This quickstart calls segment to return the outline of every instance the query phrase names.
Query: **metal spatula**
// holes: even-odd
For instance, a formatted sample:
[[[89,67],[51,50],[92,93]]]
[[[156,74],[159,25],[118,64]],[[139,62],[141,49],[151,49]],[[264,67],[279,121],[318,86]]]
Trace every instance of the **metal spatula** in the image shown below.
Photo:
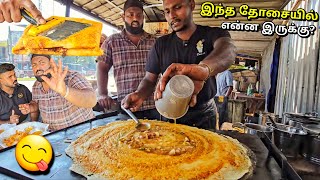
[[[150,129],[151,125],[148,123],[141,123],[138,119],[130,110],[125,108],[122,106],[121,107],[133,120],[137,123],[136,128],[137,129],[141,131],[145,131]]]
[[[86,28],[91,26],[90,24],[75,22],[77,21],[65,20],[64,22],[56,26],[55,26],[40,34],[39,35],[47,37],[53,40],[61,40],[66,38],[73,34],[74,34]],[[25,9],[21,9],[20,11],[22,16],[30,23],[34,25],[37,25],[37,21],[32,17],[30,15]]]

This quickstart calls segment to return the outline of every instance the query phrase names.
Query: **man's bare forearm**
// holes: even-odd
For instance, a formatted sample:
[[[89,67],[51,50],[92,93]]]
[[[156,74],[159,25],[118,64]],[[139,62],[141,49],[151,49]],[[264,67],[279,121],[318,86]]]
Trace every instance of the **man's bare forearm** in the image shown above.
[[[103,62],[97,62],[97,83],[98,91],[99,95],[108,95],[108,74],[111,67],[111,66]]]
[[[137,89],[137,91],[143,99],[145,99],[152,95],[153,91],[154,92],[157,81],[157,79],[158,75],[147,72],[146,75],[140,83]]]
[[[39,111],[34,112],[30,113],[30,117],[31,121],[38,121],[39,115]]]
[[[39,111],[38,104],[34,101],[30,101],[29,105],[30,107],[30,113],[38,113]]]
[[[98,94],[101,95],[108,95],[108,75],[105,76],[107,77],[101,78],[100,77],[100,82],[98,79],[97,82],[98,90]],[[98,78],[99,79],[98,77],[97,80]]]
[[[213,71],[212,75],[210,76],[215,76],[216,74],[221,72],[229,68],[235,59],[236,55],[236,48],[234,44],[233,43],[231,38],[223,37],[217,40],[214,45],[214,50],[201,62],[207,64]]]
[[[76,106],[81,107],[87,108],[91,108],[95,106],[97,101],[95,92],[91,89],[82,89],[82,90],[69,87],[69,92],[67,96],[65,97],[66,99],[67,100]],[[63,96],[67,94],[65,92],[65,94]]]
[[[231,86],[229,86],[227,91],[225,95],[227,97],[230,95],[233,89],[233,87]]]

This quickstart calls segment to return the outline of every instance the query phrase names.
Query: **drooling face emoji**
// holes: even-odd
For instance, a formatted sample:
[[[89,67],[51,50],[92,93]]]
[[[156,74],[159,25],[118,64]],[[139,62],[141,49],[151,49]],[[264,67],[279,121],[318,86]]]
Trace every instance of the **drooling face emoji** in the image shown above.
[[[45,171],[48,169],[48,165],[51,161],[53,152],[52,149],[51,145],[47,139],[42,136],[36,135],[28,135],[19,141],[16,147],[15,153],[16,159],[20,166],[24,169],[30,171]]]

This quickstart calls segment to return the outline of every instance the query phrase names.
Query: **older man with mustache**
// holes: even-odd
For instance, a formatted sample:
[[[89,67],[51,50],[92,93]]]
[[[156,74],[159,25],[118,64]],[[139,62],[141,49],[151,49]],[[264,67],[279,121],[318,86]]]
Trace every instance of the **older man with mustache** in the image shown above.
[[[20,122],[21,122],[27,118],[27,115],[23,115],[18,106],[21,104],[29,103],[32,99],[32,97],[31,93],[26,86],[19,84],[18,84],[14,69],[16,67],[12,64],[6,63],[2,63],[4,64],[0,64],[0,124],[10,123],[11,124],[16,124]],[[38,115],[34,112],[31,116],[32,120],[36,120]]]

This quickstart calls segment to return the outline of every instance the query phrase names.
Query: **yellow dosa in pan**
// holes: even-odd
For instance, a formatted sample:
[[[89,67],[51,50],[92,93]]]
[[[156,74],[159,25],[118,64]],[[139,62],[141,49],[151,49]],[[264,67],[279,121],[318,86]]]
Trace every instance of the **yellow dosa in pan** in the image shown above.
[[[80,18],[73,18],[53,16],[48,19],[46,24],[37,26],[33,25],[28,25],[25,30],[22,36],[12,50],[13,54],[45,54],[52,55],[75,56],[98,56],[103,54],[103,51],[99,48],[102,26],[100,22],[93,21]],[[71,21],[79,23],[87,24],[87,27],[63,39],[52,39],[46,36],[46,33],[59,25],[64,23],[66,21]]]
[[[105,126],[98,127],[87,132],[69,145],[65,152],[73,159],[73,164],[70,169],[90,179],[161,179],[240,179],[252,173],[254,164],[250,158],[248,149],[236,140],[232,138],[214,133],[213,132],[188,126],[158,121],[148,121],[143,121],[150,123],[152,127],[149,131],[142,132],[135,130],[135,123],[132,121],[119,121],[111,123]]]

